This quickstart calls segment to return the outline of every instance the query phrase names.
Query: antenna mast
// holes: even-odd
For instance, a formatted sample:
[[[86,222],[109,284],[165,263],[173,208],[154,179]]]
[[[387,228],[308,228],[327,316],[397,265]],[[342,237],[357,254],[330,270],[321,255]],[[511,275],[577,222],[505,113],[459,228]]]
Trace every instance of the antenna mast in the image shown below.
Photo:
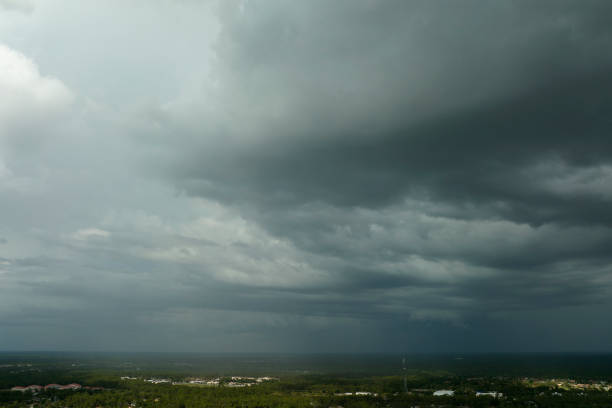
[[[402,359],[402,364],[403,368],[402,368],[404,375],[403,382],[404,388],[404,392],[407,393],[408,393],[407,384],[407,374],[406,363],[406,359],[404,356]]]

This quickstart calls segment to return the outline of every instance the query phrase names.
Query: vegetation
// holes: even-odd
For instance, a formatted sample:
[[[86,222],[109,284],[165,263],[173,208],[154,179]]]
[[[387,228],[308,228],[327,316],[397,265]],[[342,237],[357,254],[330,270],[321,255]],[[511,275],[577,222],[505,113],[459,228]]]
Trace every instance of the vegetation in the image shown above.
[[[165,360],[154,356],[79,356],[76,360],[74,355],[0,355],[0,407],[61,407],[88,408],[105,407],[138,408],[157,407],[186,408],[197,407],[242,408],[286,407],[323,408],[335,407],[352,408],[378,407],[382,408],[427,407],[612,407],[612,391],[608,378],[589,376],[588,372],[574,367],[569,369],[582,373],[576,378],[560,380],[560,376],[545,378],[537,378],[512,375],[466,375],[465,371],[449,368],[430,363],[429,370],[390,368],[387,375],[381,374],[382,367],[369,366],[373,374],[368,374],[365,369],[345,368],[346,372],[339,372],[337,362],[328,362],[315,372],[297,372],[289,367],[297,361],[289,361],[286,366],[274,364],[262,357],[262,365],[271,371],[259,374],[281,377],[275,381],[251,382],[252,386],[230,387],[231,383],[246,385],[246,380],[232,380],[230,375],[249,374],[247,367],[221,359],[217,366],[209,360],[188,365],[189,356]],[[75,383],[104,389],[59,390],[51,389],[34,393],[8,390],[14,386],[50,383]],[[196,378],[208,378],[219,377],[220,386],[213,386],[188,382]],[[433,396],[433,390],[454,390],[454,396]],[[144,380],[151,378],[167,378],[172,382],[154,384]],[[477,396],[476,392],[493,392],[502,393],[501,397]],[[566,374],[568,367],[564,366],[556,374]],[[525,369],[522,374],[534,374]],[[404,372],[406,376],[406,391],[404,387]],[[244,361],[254,361],[243,356]],[[120,379],[129,375],[132,379]]]

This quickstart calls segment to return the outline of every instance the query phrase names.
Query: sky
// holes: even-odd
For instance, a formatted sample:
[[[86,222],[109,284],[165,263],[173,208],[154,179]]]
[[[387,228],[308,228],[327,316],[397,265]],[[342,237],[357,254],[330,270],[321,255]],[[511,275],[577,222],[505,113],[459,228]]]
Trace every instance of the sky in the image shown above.
[[[0,0],[0,350],[267,352],[437,352],[612,351],[612,2],[591,0],[509,1],[341,0],[335,1],[193,0]]]

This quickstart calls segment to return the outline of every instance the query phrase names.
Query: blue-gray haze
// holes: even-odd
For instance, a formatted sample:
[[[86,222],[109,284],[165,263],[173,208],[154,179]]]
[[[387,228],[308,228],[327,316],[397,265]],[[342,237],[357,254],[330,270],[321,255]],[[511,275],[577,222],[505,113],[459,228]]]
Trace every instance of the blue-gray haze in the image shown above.
[[[0,0],[0,350],[287,351],[612,351],[612,3],[604,0],[498,1],[342,0],[338,1],[190,0]]]

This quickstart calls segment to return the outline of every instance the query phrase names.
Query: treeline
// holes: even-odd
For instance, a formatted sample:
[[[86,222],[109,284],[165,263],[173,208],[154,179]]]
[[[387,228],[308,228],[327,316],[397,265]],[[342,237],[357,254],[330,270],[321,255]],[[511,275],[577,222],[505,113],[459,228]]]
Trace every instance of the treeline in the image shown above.
[[[33,395],[29,393],[11,392],[0,392],[0,407],[15,408],[28,406],[55,408],[94,408],[98,407],[137,408],[193,408],[198,407],[221,408],[324,408],[340,406],[344,408],[404,408],[410,406],[465,407],[607,407],[612,406],[612,393],[592,391],[587,392],[563,391],[558,395],[556,390],[545,387],[526,387],[517,380],[497,378],[484,378],[470,379],[458,377],[438,377],[425,375],[421,378],[414,376],[408,379],[409,393],[403,393],[403,377],[361,377],[306,376],[284,379],[279,382],[262,384],[243,388],[213,387],[146,383],[142,381],[118,381],[115,388],[102,391],[65,391],[55,390]],[[453,397],[436,397],[425,389],[448,388],[456,390]],[[475,396],[475,390],[504,392],[504,398]],[[368,391],[379,395],[349,396],[336,394],[357,391]],[[92,372],[89,378],[110,382],[114,380]]]

